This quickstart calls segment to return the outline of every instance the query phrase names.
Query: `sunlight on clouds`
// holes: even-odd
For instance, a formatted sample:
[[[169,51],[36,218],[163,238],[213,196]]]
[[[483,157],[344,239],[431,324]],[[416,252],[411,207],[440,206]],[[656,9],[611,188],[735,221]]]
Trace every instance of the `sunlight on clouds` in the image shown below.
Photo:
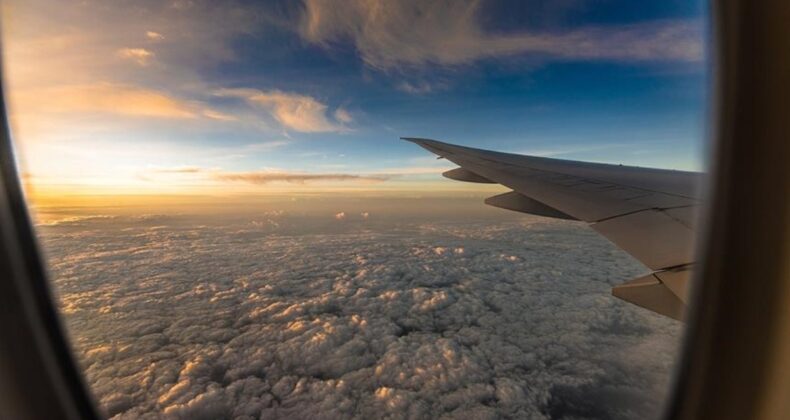
[[[328,106],[314,98],[309,96],[275,90],[271,91],[264,91],[256,89],[240,89],[221,89],[216,92],[217,95],[242,98],[250,104],[264,108],[281,124],[286,128],[301,132],[340,132],[349,130],[343,125],[352,121],[351,115],[341,108],[337,109],[334,114],[334,122],[327,117]]]
[[[211,119],[222,121],[238,121],[238,117],[228,114],[214,110],[208,109],[202,111],[203,115]]]
[[[167,176],[174,175],[183,180],[203,180],[218,183],[243,183],[255,185],[274,183],[289,183],[302,184],[316,182],[360,182],[365,183],[385,181],[399,175],[395,174],[366,174],[344,173],[322,173],[289,171],[278,169],[265,169],[253,171],[227,171],[220,168],[204,168],[197,166],[184,165],[186,166],[148,168],[140,175],[149,180],[153,176],[163,175]]]
[[[219,121],[237,120],[228,111],[214,109],[203,103],[207,90],[205,83],[198,73],[199,65],[232,58],[233,54],[227,43],[239,33],[249,33],[259,22],[255,13],[243,13],[238,4],[215,5],[211,2],[193,1],[190,8],[173,8],[169,2],[142,4],[137,7],[124,7],[118,4],[68,1],[30,0],[3,2],[4,57],[7,66],[6,79],[13,118],[28,121],[28,125],[57,126],[64,122],[50,113],[98,113],[143,117],[184,119],[202,116]],[[127,132],[134,129],[125,124],[122,129]],[[21,141],[29,141],[26,135]]]
[[[27,113],[36,112],[76,113],[105,113],[131,116],[186,119],[196,118],[197,108],[195,104],[176,98],[155,90],[132,86],[109,83],[86,85],[62,86],[39,89],[32,89],[22,92],[18,92],[15,96],[15,106]]]
[[[407,93],[420,95],[423,94],[427,94],[446,87],[439,84],[432,84],[424,81],[418,82],[413,82],[403,81],[397,85],[397,89]]]
[[[149,40],[154,41],[161,41],[165,39],[164,35],[154,31],[146,31],[146,36]]]
[[[2,3],[5,77],[14,137],[31,184],[90,188],[115,183],[129,189],[170,190],[203,183],[258,192],[263,184],[287,184],[295,191],[304,191],[300,182],[313,183],[304,176],[343,176],[330,181],[357,189],[368,177],[389,179],[375,186],[407,185],[421,190],[470,188],[462,184],[446,184],[436,174],[450,168],[442,161],[414,162],[397,142],[395,132],[405,128],[404,115],[418,123],[408,129],[459,127],[459,123],[432,110],[416,115],[420,107],[402,106],[395,112],[383,111],[405,99],[401,92],[438,96],[451,93],[455,81],[420,73],[415,78],[389,71],[433,64],[449,66],[469,64],[484,58],[508,59],[517,55],[559,60],[673,60],[685,62],[699,60],[702,54],[698,20],[647,20],[632,25],[583,27],[568,26],[557,32],[490,32],[482,9],[488,2],[392,2],[353,0],[346,2],[304,1],[304,5],[273,7],[240,1],[86,2],[79,0],[12,0]],[[145,168],[178,166],[225,167],[226,179],[182,179],[154,180]],[[277,164],[290,149],[297,153],[282,174],[262,173],[255,169]],[[361,61],[370,67],[385,70],[383,84],[357,65]],[[336,57],[333,51],[319,51],[316,47],[352,47]],[[262,53],[246,54],[251,45]],[[269,151],[290,143],[288,150]],[[323,143],[309,151],[313,140]]]
[[[15,140],[25,169],[33,175],[25,183],[37,191],[83,191],[106,192],[108,185],[117,185],[117,193],[141,190],[170,191],[181,186],[156,186],[138,177],[137,172],[146,165],[178,163],[185,154],[198,160],[212,153],[219,158],[233,154],[242,157],[252,151],[245,146],[221,149],[221,145],[185,147],[174,144],[155,144],[153,139],[167,136],[174,142],[197,130],[226,130],[229,123],[238,123],[239,117],[231,110],[218,108],[205,102],[212,95],[198,72],[201,65],[231,58],[233,54],[227,44],[234,35],[251,31],[259,21],[253,13],[243,13],[237,4],[215,5],[211,2],[195,1],[190,8],[174,9],[166,2],[127,7],[118,4],[71,1],[30,0],[3,2],[3,32],[8,102]],[[263,124],[256,124],[256,129],[267,129]]]
[[[188,174],[205,172],[207,170],[201,167],[193,166],[177,166],[179,167],[165,168],[154,168],[150,169],[151,172],[158,173],[167,173]]]
[[[147,66],[150,62],[154,55],[151,51],[143,48],[123,48],[117,51],[117,55],[121,58],[126,60],[130,60],[141,66]]]
[[[92,144],[88,141],[81,140],[73,142],[49,142],[27,145],[26,156],[33,160],[31,167],[40,169],[33,174],[27,174],[24,181],[29,193],[51,202],[54,195],[82,196],[97,194],[103,195],[144,194],[266,194],[287,192],[294,193],[321,193],[343,191],[413,191],[423,189],[436,189],[439,185],[444,190],[463,189],[463,184],[446,184],[433,175],[427,183],[423,176],[438,174],[442,169],[412,167],[390,168],[379,171],[350,170],[346,171],[326,168],[322,171],[310,171],[276,168],[243,171],[233,170],[233,160],[287,146],[287,141],[275,140],[236,147],[232,146],[205,148],[187,145],[178,146],[166,143],[149,143],[144,148],[134,147],[134,140]],[[223,162],[230,167],[213,166]],[[47,158],[56,154],[60,159]]]
[[[682,333],[681,324],[609,296],[613,281],[638,275],[645,269],[585,225],[481,209],[478,197],[455,200],[448,214],[446,200],[389,199],[377,200],[307,199],[297,205],[270,199],[251,207],[224,204],[220,213],[196,214],[179,206],[157,214],[87,209],[58,214],[39,226],[75,351],[104,416],[118,419],[137,418],[437,418],[579,418],[592,405],[598,418],[648,418],[659,411],[671,381],[671,368]],[[374,206],[377,218],[360,218],[361,206]]]
[[[211,175],[216,179],[221,181],[242,182],[253,184],[264,184],[272,182],[284,182],[301,184],[306,182],[317,181],[346,181],[369,182],[378,182],[385,181],[391,176],[383,175],[368,175],[336,173],[307,173],[291,172],[269,171],[250,171],[248,172],[216,172]]]
[[[375,68],[392,69],[405,65],[418,66],[429,64],[460,65],[486,58],[526,54],[574,60],[589,59],[624,61],[647,61],[654,60],[699,61],[703,55],[700,24],[693,21],[661,21],[627,25],[591,27],[552,33],[533,32],[493,34],[484,32],[478,15],[482,2],[458,2],[452,1],[424,2],[417,0],[393,2],[358,0],[339,3],[323,0],[305,0],[305,9],[300,28],[301,35],[305,40],[327,47],[338,41],[351,41],[367,64]],[[412,90],[413,86],[406,85],[403,90]]]
[[[338,121],[345,124],[351,123],[353,120],[353,118],[350,113],[346,110],[342,108],[338,108],[335,112],[334,114],[334,118]]]
[[[202,79],[198,73],[198,64],[215,62],[233,58],[233,52],[227,43],[236,35],[252,31],[261,22],[253,7],[245,14],[238,4],[230,2],[221,5],[205,1],[193,1],[190,9],[174,9],[169,2],[153,2],[129,4],[110,2],[97,2],[37,0],[13,0],[2,3],[3,17],[4,55],[8,64],[8,77],[11,87],[17,90],[29,87],[56,84],[72,84],[103,81],[133,85],[178,87],[189,84],[198,87]],[[159,65],[140,72],[138,68],[128,66],[128,60],[149,62],[154,55]]]

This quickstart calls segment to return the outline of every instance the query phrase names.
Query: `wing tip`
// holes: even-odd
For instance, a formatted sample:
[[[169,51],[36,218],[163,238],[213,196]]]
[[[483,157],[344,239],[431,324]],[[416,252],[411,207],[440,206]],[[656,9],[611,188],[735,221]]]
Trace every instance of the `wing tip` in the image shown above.
[[[439,141],[431,139],[416,137],[399,137],[403,140],[411,142],[416,144],[427,150],[432,153],[437,154],[440,158],[444,156],[444,153],[441,145],[446,144]]]
[[[401,140],[403,140],[418,144],[425,144],[433,142],[438,142],[435,140],[426,138],[416,137],[407,137],[403,136],[405,137],[400,137]]]

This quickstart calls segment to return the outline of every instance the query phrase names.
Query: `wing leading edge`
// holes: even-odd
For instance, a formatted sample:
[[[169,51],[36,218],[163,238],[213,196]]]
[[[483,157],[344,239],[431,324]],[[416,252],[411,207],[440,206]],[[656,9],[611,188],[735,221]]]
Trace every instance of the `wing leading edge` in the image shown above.
[[[693,256],[696,215],[700,202],[697,193],[703,175],[699,173],[582,162],[503,153],[454,145],[434,140],[419,138],[402,138],[419,145],[431,152],[460,166],[442,174],[451,179],[468,182],[497,183],[507,187],[513,191],[486,199],[484,203],[500,208],[548,217],[586,221],[595,230],[650,268],[654,272],[614,287],[611,292],[617,297],[674,319],[683,320],[694,261]]]

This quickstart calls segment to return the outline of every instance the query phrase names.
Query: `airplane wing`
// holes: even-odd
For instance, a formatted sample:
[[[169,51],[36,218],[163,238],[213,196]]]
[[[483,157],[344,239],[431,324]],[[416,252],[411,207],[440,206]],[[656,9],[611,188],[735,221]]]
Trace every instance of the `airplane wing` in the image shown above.
[[[431,152],[460,166],[444,173],[445,177],[459,181],[502,184],[513,191],[485,199],[485,203],[496,207],[542,216],[583,221],[651,269],[652,273],[626,282],[611,289],[614,296],[677,320],[683,320],[694,261],[695,218],[700,202],[697,191],[703,175],[699,173],[583,162],[503,153],[460,146],[423,138],[402,138],[419,145]]]

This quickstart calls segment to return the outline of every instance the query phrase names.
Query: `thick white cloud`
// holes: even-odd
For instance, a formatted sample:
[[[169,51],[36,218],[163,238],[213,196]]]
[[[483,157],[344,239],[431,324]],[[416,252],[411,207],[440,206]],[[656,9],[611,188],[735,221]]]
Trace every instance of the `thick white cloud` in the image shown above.
[[[479,16],[481,1],[461,2],[451,0],[427,2],[418,0],[390,1],[353,0],[339,3],[325,0],[305,0],[305,9],[300,28],[301,35],[308,41],[327,46],[335,42],[348,40],[353,43],[366,63],[376,68],[391,69],[406,65],[423,65],[428,64],[455,65],[468,63],[485,58],[529,54],[564,59],[594,59],[624,61],[698,61],[702,59],[703,47],[700,23],[692,21],[661,21],[628,25],[591,27],[554,32],[489,33],[483,29]],[[424,89],[406,84],[401,87],[406,91]]]
[[[175,216],[79,218],[40,228],[69,330],[93,392],[107,414],[115,418],[417,418],[551,418],[570,417],[637,418],[657,414],[667,385],[679,328],[679,324],[610,297],[610,286],[641,273],[641,266],[581,224],[526,218],[521,222],[464,221],[459,217],[440,224],[424,218],[350,218],[339,224],[329,214],[319,217],[271,210],[251,218]]]

